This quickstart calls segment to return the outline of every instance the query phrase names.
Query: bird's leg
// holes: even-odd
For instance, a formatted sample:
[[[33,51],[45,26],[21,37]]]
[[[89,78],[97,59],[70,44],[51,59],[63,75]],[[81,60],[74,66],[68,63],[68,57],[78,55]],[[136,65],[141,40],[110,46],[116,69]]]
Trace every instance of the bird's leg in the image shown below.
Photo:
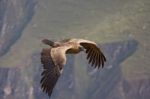
[[[63,66],[62,65],[60,66],[59,67],[61,75],[63,71]]]
[[[63,71],[63,66],[59,66],[58,64],[57,69],[58,70],[61,75]]]
[[[62,68],[60,71],[60,74],[62,74],[63,70]]]

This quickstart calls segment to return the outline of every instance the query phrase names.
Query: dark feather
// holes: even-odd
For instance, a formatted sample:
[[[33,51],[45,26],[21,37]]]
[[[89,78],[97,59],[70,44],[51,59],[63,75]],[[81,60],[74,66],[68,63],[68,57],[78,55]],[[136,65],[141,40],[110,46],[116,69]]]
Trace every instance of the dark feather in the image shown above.
[[[92,66],[95,65],[94,67],[98,67],[98,69],[101,65],[103,68],[104,64],[104,63],[106,60],[105,56],[103,54],[99,48],[94,44],[83,42],[85,43],[81,42],[80,45],[81,45],[86,49],[87,57],[88,61],[89,59],[89,64],[90,62]]]
[[[52,41],[47,39],[43,39],[42,42],[47,45],[52,46],[54,46],[55,43]]]
[[[41,82],[41,87],[43,91],[44,92],[45,92],[50,96],[51,96],[53,89],[60,75],[60,72],[59,67],[56,66],[53,61],[51,57],[50,52],[51,49],[43,49],[41,55],[41,62],[43,65],[43,72],[41,74],[42,77],[41,80],[40,84]]]

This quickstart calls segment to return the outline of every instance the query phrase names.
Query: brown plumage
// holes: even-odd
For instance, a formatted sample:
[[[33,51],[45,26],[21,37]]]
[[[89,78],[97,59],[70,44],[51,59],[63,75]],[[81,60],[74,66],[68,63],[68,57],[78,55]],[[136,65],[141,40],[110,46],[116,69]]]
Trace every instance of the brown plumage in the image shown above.
[[[80,39],[66,39],[62,41],[56,42],[51,41],[46,39],[42,40],[43,43],[48,45],[52,47],[50,48],[46,48],[42,50],[41,55],[41,62],[43,65],[43,72],[41,73],[42,77],[41,82],[41,87],[43,91],[44,92],[45,92],[50,96],[51,96],[53,89],[57,81],[63,70],[63,67],[66,63],[66,54],[75,54],[80,52],[81,51],[85,51],[85,52],[87,55],[87,59],[88,59],[90,64],[96,68],[96,67],[100,68],[102,65],[102,69],[104,67],[104,63],[106,60],[105,56],[104,55],[100,49],[98,48],[96,43],[88,40]]]

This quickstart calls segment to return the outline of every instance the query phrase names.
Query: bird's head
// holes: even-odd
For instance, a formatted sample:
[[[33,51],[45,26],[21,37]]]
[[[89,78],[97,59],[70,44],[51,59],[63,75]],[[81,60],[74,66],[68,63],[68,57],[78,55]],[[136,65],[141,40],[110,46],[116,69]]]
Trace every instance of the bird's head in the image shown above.
[[[79,50],[82,51],[86,50],[85,49],[83,46],[79,46]]]

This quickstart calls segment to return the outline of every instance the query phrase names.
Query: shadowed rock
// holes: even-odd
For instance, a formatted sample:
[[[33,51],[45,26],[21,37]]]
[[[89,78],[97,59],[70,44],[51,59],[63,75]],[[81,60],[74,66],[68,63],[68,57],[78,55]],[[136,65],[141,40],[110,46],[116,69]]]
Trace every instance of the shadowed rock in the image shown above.
[[[80,84],[82,89],[82,83],[80,83],[76,82],[76,78],[77,76],[78,80],[83,80],[83,77],[80,77],[76,75],[78,71],[75,71],[75,64],[75,60],[73,56],[68,56],[68,62],[66,66],[65,67],[64,72],[57,83],[55,88],[51,97],[51,99],[77,99],[75,98],[82,99],[97,99],[101,98],[106,99],[114,99],[110,97],[113,92],[113,97],[117,97],[122,98],[124,97],[119,94],[123,94],[115,90],[118,86],[120,89],[120,81],[123,81],[121,69],[120,63],[128,57],[132,55],[137,48],[138,43],[134,40],[130,40],[126,41],[116,42],[106,44],[102,44],[101,47],[103,51],[107,58],[107,62],[105,68],[100,70],[95,69],[89,66],[85,66],[86,68],[87,77],[90,81],[91,82],[87,82],[87,84],[86,88],[83,87],[82,93],[77,93],[80,91],[77,86],[78,85]],[[31,56],[32,60],[28,67],[18,68],[0,68],[0,93],[1,99],[5,99],[11,97],[15,99],[29,99],[32,97],[35,99],[40,99],[42,98],[49,99],[49,97],[41,91],[40,85],[40,81],[41,77],[40,75],[42,68],[41,64],[40,63],[40,53],[36,53]],[[140,94],[138,95],[144,96],[149,94],[149,90],[147,87],[146,91],[141,88],[146,88],[145,85],[147,86],[150,82],[146,79],[141,81],[142,83],[138,84],[138,80],[136,86],[136,87],[140,87]],[[132,83],[125,83],[125,81],[122,88],[124,88],[122,92],[125,94],[129,92],[128,91],[129,87]],[[81,62],[82,56],[81,59],[79,54],[79,58],[76,61]],[[83,62],[87,65],[88,65],[84,60]],[[132,94],[131,90],[129,93]],[[137,98],[135,99],[139,99],[141,98]]]
[[[104,99],[108,99],[108,96],[112,91],[118,84],[118,83],[121,79],[122,78],[122,74],[120,65],[124,60],[130,56],[136,51],[138,43],[136,40],[127,40],[129,41],[115,42],[108,44],[104,44],[102,47],[106,56],[107,60],[106,66],[105,66],[104,70],[101,70],[101,71],[93,69],[93,70],[89,66],[88,71],[90,78],[91,79],[93,80],[92,83],[89,84],[89,88],[87,90],[88,94],[87,95],[87,99],[96,99],[102,97]]]
[[[19,0],[0,0],[0,56],[1,56],[8,52],[10,48],[20,37],[22,33],[22,32],[26,26],[30,21],[32,18],[34,14],[34,8],[36,3],[34,2],[37,0],[24,0],[23,2]]]

